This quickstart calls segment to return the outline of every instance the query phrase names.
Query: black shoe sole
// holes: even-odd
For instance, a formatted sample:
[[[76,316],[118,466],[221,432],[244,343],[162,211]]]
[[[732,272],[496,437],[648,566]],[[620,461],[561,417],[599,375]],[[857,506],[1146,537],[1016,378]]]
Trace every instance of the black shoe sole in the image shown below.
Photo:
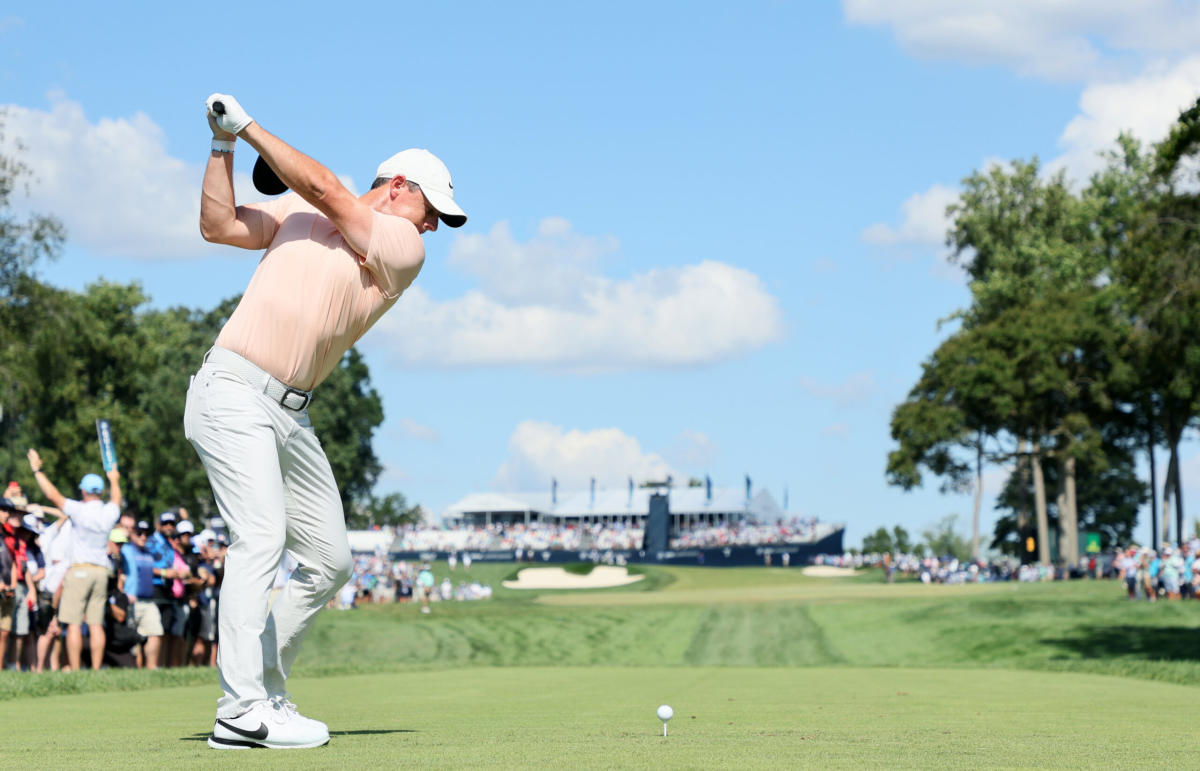
[[[208,739],[208,746],[213,749],[226,750],[269,749],[309,749],[324,746],[329,743],[329,738],[322,742],[306,745],[275,745],[249,740],[226,739],[211,735]]]

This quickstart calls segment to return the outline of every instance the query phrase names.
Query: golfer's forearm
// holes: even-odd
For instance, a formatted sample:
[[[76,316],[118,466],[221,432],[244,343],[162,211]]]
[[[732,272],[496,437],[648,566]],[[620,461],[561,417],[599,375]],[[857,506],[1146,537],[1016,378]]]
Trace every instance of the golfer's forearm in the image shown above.
[[[285,184],[309,203],[320,209],[322,201],[330,191],[343,189],[342,184],[330,170],[320,163],[289,145],[261,127],[257,122],[252,122],[238,135],[254,148],[271,167]]]
[[[224,153],[213,151],[210,155],[203,180],[200,216],[200,229],[203,238],[208,241],[219,241],[237,220],[232,175],[232,153]]]

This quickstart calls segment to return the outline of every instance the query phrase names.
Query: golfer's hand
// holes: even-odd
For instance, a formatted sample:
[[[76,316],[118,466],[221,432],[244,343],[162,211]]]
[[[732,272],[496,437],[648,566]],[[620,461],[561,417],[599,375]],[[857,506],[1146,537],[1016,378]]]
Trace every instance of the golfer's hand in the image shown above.
[[[221,130],[236,135],[254,120],[246,112],[233,96],[225,94],[215,93],[208,97],[206,104],[208,114],[214,118],[217,125]],[[223,105],[223,114],[213,108],[218,101]]]
[[[216,120],[216,118],[211,112],[207,112],[207,119],[212,133],[213,139],[225,141],[236,141],[237,136],[222,129]]]

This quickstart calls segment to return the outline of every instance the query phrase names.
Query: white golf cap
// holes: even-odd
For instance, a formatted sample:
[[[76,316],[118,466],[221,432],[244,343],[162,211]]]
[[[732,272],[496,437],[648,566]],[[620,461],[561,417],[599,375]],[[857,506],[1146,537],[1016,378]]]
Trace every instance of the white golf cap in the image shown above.
[[[402,151],[392,156],[379,165],[375,179],[385,178],[390,179],[400,175],[419,185],[431,205],[438,211],[440,218],[447,226],[457,228],[465,224],[467,217],[465,213],[453,200],[453,186],[449,170],[441,160],[427,150],[414,148]]]

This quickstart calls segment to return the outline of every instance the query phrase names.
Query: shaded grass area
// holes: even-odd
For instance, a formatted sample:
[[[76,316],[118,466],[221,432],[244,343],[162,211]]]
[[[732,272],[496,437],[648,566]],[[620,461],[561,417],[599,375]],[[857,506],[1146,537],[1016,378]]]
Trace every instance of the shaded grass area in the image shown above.
[[[1195,691],[1180,686],[1074,674],[920,669],[667,667],[663,668],[482,667],[305,680],[296,683],[294,695],[304,712],[329,723],[332,740],[326,747],[308,751],[217,753],[204,744],[212,725],[215,687],[43,698],[25,703],[19,730],[0,734],[0,754],[11,767],[125,768],[405,768],[971,768],[1190,767],[1196,751],[1189,740],[1195,718],[1185,706]],[[676,714],[664,739],[653,709],[660,703],[671,703]]]
[[[414,605],[367,606],[353,611],[325,611],[317,621],[294,672],[297,677],[490,666],[777,667],[857,666],[862,667],[1000,668],[1088,672],[1200,686],[1200,603],[1129,603],[1116,581],[949,587],[882,583],[875,574],[847,579],[808,579],[795,570],[637,567],[647,579],[618,589],[524,593],[501,588],[500,579],[513,572],[513,565],[476,565],[469,575],[490,582],[497,589],[493,601],[436,604],[432,615],[421,616]],[[216,682],[210,670],[173,670],[159,673],[119,671],[36,677],[12,672],[0,673],[0,699],[64,692],[114,691]]]

